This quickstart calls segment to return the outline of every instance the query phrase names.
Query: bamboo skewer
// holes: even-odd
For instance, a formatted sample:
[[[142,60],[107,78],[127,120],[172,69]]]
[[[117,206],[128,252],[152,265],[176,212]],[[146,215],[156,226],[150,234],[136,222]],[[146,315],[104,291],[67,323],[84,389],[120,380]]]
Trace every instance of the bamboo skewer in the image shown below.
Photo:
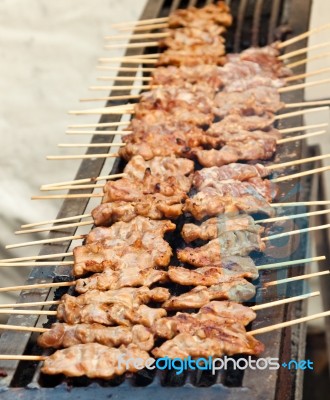
[[[104,154],[99,154],[69,155],[47,156],[46,159],[49,160],[58,160],[74,159],[97,158],[101,158],[116,157],[120,156],[116,153],[106,153]],[[123,147],[127,145],[124,143],[100,143],[96,144],[61,144],[57,146],[62,147],[105,147],[109,148],[114,147]],[[294,141],[301,140],[311,137],[318,136],[327,132],[324,130],[305,134],[277,140],[277,144],[282,144]]]
[[[306,299],[318,296],[320,295],[320,291],[315,291],[317,292],[313,292],[284,299],[274,301],[262,304],[255,305],[250,307],[252,310],[256,311],[281,305],[291,303],[296,301],[300,301]]]
[[[9,249],[23,247],[41,244],[50,243],[55,243],[65,241],[77,240],[84,239],[86,235],[77,235],[73,236],[69,236],[57,238],[42,239],[42,240],[33,241],[22,243],[15,244],[11,245],[8,245],[4,248]]]
[[[328,127],[330,125],[327,123],[321,123],[323,124],[305,125],[297,127],[283,129],[279,129],[279,132],[282,134],[293,133],[303,131],[310,129],[320,128],[324,127]],[[330,100],[329,103],[330,105]]]
[[[330,166],[325,166],[327,167],[322,167],[307,171],[299,172],[301,173],[292,174],[273,179],[271,181],[275,183],[282,182],[287,180],[294,179],[306,176],[317,173],[325,172],[329,170],[330,170]]]
[[[283,42],[278,44],[277,46],[280,50],[281,49],[295,43],[304,39],[310,36],[315,33],[318,33],[326,29],[328,29],[330,28],[330,24],[326,24],[319,27],[311,29],[305,32],[294,37]]]
[[[37,284],[25,285],[6,287],[0,288],[0,292],[15,291],[30,290],[48,288],[67,287],[72,286],[76,284],[76,281],[72,281],[70,282],[59,282],[45,283]]]
[[[292,69],[299,66],[306,64],[315,60],[322,59],[324,59],[330,56],[330,52],[325,52],[320,54],[306,58],[286,65],[288,68]]]
[[[34,327],[14,325],[10,325],[0,324],[0,330],[5,330],[22,331],[35,332],[39,333],[43,333],[49,331],[49,329],[48,328]]]
[[[76,180],[59,182],[51,184],[45,184],[41,186],[41,188],[58,187],[66,185],[70,185],[87,183],[94,182],[102,180],[110,180],[124,177],[128,174],[124,173],[119,173],[117,174],[107,175],[103,176],[87,178],[80,179]],[[76,217],[68,217],[65,219],[66,220],[70,220],[68,218],[75,218],[80,217],[78,216]],[[85,217],[86,214],[81,215]],[[60,221],[64,221],[65,220],[63,219]],[[26,227],[28,226],[23,226]]]
[[[83,226],[92,225],[94,221],[92,220],[87,220],[89,221],[84,221],[80,222],[65,224],[51,227],[43,228],[36,228],[21,230],[15,231],[15,234],[20,235],[18,234],[34,233],[38,232],[51,231],[73,227]]]
[[[329,67],[327,68],[323,68],[318,70],[305,73],[288,77],[284,78],[286,82],[290,82],[295,80],[304,79],[313,76],[321,74],[330,72],[330,68]]]
[[[315,231],[316,230],[326,229],[330,228],[330,224],[326,224],[324,225],[320,225],[318,226],[305,228],[287,232],[284,232],[279,234],[275,234],[267,237],[264,237],[260,240],[265,241],[271,241],[271,240],[293,235],[298,234]]]
[[[123,95],[121,96],[116,96],[102,97],[84,98],[79,99],[80,102],[99,101],[114,101],[121,100],[134,99],[138,99],[142,96],[138,95]]]
[[[299,110],[291,112],[285,113],[278,115],[275,116],[275,120],[277,120],[289,118],[306,114],[322,111],[329,111],[329,107],[323,106],[322,107],[318,107],[314,108]],[[287,103],[285,106],[285,108],[289,108]],[[294,103],[297,104],[299,103]]]
[[[280,88],[278,90],[279,93],[284,93],[302,89],[319,85],[329,83],[330,81],[330,77],[329,79],[325,79],[312,82],[305,82],[300,84],[294,85],[289,86]]]
[[[132,28],[135,28],[137,26],[144,25],[148,25],[154,23],[160,23],[168,21],[169,17],[156,17],[158,18],[146,19],[135,21],[128,21],[120,23],[112,24],[112,28],[128,27],[126,26],[131,25],[132,25]]]
[[[148,84],[144,85],[125,85],[116,86],[118,85],[106,86],[91,86],[87,89],[97,91],[99,90],[102,91],[102,90],[113,91],[132,90],[134,89],[139,90],[152,89],[160,87],[159,85],[151,85]],[[117,106],[120,107],[122,106]]]
[[[302,54],[306,53],[312,50],[313,50],[330,46],[330,42],[324,42],[326,43],[322,43],[311,46],[308,46],[294,51],[278,56],[278,60],[279,60],[283,61],[288,59],[289,58],[295,57]]]
[[[130,81],[128,82],[141,80],[144,81],[150,81],[154,78],[150,77],[148,77],[140,76],[134,75],[136,76],[125,77],[107,76],[103,76],[97,77],[97,80],[104,81]]]
[[[102,193],[96,193],[76,194],[69,194],[49,195],[32,196],[31,199],[34,200],[39,200],[58,199],[68,199],[87,198],[102,198],[104,195],[103,191]]]
[[[33,256],[19,257],[7,259],[0,259],[0,262],[15,262],[22,261],[39,260],[57,258],[61,258],[66,257],[73,256],[73,252],[68,252],[64,253],[60,253],[44,255]]]
[[[136,27],[123,27],[117,28],[120,31],[130,31],[134,28],[134,32],[146,31],[156,29],[160,29],[167,28],[169,27],[168,23],[156,23],[154,24],[144,25]]]
[[[57,219],[48,220],[35,223],[33,223],[21,225],[21,228],[28,228],[36,226],[50,224],[64,222],[91,217],[91,214],[83,214],[75,216],[71,217],[68,217]]]
[[[285,322],[280,323],[266,327],[247,332],[250,335],[254,335],[271,332],[271,331],[288,327],[293,325],[311,321],[315,319],[326,317],[330,316],[330,311],[327,311],[323,312],[304,317]]]
[[[0,304],[0,309],[7,308],[17,308],[22,307],[22,308],[26,307],[45,306],[56,305],[60,304],[60,301],[39,301],[41,302],[36,302],[18,303],[4,304]]]
[[[73,265],[74,261],[42,261],[38,262],[29,261],[25,262],[0,262],[0,267],[25,267],[36,266],[40,267],[51,266],[66,266]]]
[[[67,130],[66,133],[68,135],[101,135],[110,136],[119,135],[124,136],[132,133],[132,131],[106,131],[98,130],[100,131],[85,130],[81,130],[75,131],[71,130]]]
[[[127,43],[118,44],[104,45],[103,48],[105,49],[125,49],[138,48],[153,47],[157,47],[159,46],[159,42],[157,41],[149,41],[151,42],[147,42]]]
[[[40,188],[41,191],[50,191],[69,190],[81,190],[88,189],[103,188],[104,186],[104,184],[85,184],[83,185],[72,185],[58,186],[50,187]]]
[[[296,160],[282,163],[271,165],[267,165],[267,169],[273,170],[274,169],[279,169],[292,166],[301,164],[313,161],[317,161],[328,158],[330,157],[330,153],[324,155],[309,157],[310,158],[300,159]]]
[[[153,33],[129,34],[125,34],[109,35],[104,37],[105,40],[110,40],[108,41],[117,40],[122,40],[129,39],[133,40],[148,39],[154,39],[161,38],[159,39],[170,37],[171,33],[169,32],[161,32],[157,33]]]
[[[330,209],[326,209],[328,210],[323,210],[305,213],[297,214],[293,215],[289,215],[271,218],[264,219],[258,220],[256,222],[257,224],[264,223],[270,223],[275,222],[288,220],[302,218],[318,215],[321,215],[330,213]]]
[[[104,127],[110,127],[127,126],[129,123],[129,121],[121,121],[119,122],[100,123],[88,124],[79,124],[69,125],[68,128],[69,129],[91,128]]]
[[[292,266],[304,264],[317,261],[322,261],[326,260],[326,256],[317,256],[315,257],[307,258],[303,259],[288,261],[281,262],[277,263],[266,264],[264,265],[256,266],[257,270],[266,269],[273,269],[284,268]]]
[[[101,70],[121,71],[128,72],[142,72],[140,73],[147,72],[151,72],[155,71],[156,68],[152,67],[130,67],[112,66],[108,66],[100,65],[102,66],[97,66],[96,69]]]
[[[270,206],[273,207],[292,207],[305,206],[324,205],[329,205],[330,203],[330,201],[328,200],[323,200],[319,201],[311,201],[297,202],[293,202],[271,203]]]
[[[263,285],[265,287],[273,286],[275,285],[289,283],[300,280],[305,279],[303,280],[321,276],[330,274],[330,270],[325,270],[327,271],[322,271],[314,273],[307,274],[289,278],[273,281],[268,282]]]

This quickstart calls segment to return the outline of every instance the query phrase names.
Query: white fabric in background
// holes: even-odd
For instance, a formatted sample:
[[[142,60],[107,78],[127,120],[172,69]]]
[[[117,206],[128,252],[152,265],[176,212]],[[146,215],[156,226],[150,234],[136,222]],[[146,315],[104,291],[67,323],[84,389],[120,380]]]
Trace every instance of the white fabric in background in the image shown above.
[[[91,137],[85,136],[74,138],[65,135],[66,125],[74,123],[97,122],[98,116],[84,117],[69,116],[66,112],[70,109],[101,107],[103,103],[79,103],[78,98],[85,97],[106,96],[107,92],[90,92],[87,87],[101,83],[96,81],[96,76],[106,73],[95,70],[97,59],[102,56],[121,55],[123,50],[111,51],[103,49],[105,35],[117,33],[110,26],[114,23],[138,19],[146,0],[4,0],[0,0],[0,180],[1,187],[0,206],[0,258],[38,254],[38,247],[34,246],[10,252],[4,250],[4,245],[41,238],[45,235],[16,237],[13,233],[23,223],[39,221],[56,217],[61,201],[31,201],[30,197],[39,193],[40,184],[73,179],[80,161],[46,161],[46,155],[55,154],[69,154],[75,151],[70,149],[60,150],[56,144],[75,141],[88,142]],[[23,283],[28,270],[23,268],[0,268],[0,287]],[[6,295],[1,294],[0,302],[11,302],[16,294],[13,292]],[[83,153],[86,149],[79,149],[77,153]]]

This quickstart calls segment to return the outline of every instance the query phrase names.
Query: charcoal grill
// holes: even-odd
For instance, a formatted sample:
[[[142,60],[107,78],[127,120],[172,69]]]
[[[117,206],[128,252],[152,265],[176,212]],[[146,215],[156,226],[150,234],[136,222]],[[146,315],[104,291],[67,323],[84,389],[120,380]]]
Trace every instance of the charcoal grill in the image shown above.
[[[143,372],[108,382],[85,379],[70,379],[40,376],[40,365],[35,362],[3,361],[0,365],[0,398],[5,400],[14,398],[31,399],[67,399],[72,398],[87,399],[93,397],[99,399],[142,399],[146,397],[161,399],[223,399],[227,400],[242,399],[279,400],[300,399],[302,395],[302,371],[289,371],[284,368],[274,371],[267,370],[225,371],[213,376],[206,372],[198,373],[190,372],[177,376],[173,372],[149,374]],[[292,35],[296,35],[308,29],[311,0],[229,0],[234,18],[234,24],[227,36],[228,51],[239,51],[253,45],[265,45],[277,39],[285,39]],[[289,328],[262,335],[266,348],[263,357],[278,357],[281,362],[304,358],[305,338],[305,325],[298,325]],[[309,256],[309,237],[305,234],[290,237],[284,242],[274,242],[272,248],[261,258],[257,260],[258,264],[264,264],[269,262],[299,259]],[[5,331],[0,338],[0,354],[41,354],[35,343],[35,334]],[[320,193],[320,180],[310,177],[280,184],[281,195],[279,201],[302,201],[311,199],[312,193]],[[252,325],[252,329],[300,317],[305,314],[305,304],[300,302],[258,312],[258,318]],[[204,6],[211,1],[175,0],[149,0],[140,19],[166,16],[173,10],[190,6]],[[58,266],[55,261],[53,266],[45,268],[34,268],[26,283],[30,284],[72,280],[69,267]],[[274,161],[283,162],[319,153],[318,147],[309,148],[303,141],[297,141],[281,147]],[[256,302],[265,302],[302,293],[303,289],[301,282],[287,288],[282,286],[266,292],[259,288]],[[104,163],[104,159],[82,160],[75,179],[100,175]],[[88,199],[65,200],[57,217],[61,218],[85,213]],[[304,266],[297,266],[291,269],[261,273],[260,286],[267,281],[303,273]],[[19,302],[43,301],[50,297],[48,289],[21,292]],[[9,318],[8,324],[32,326],[38,324],[38,316],[13,316]],[[68,251],[70,242],[43,245],[41,255]],[[299,102],[303,100],[303,90],[284,95],[284,102]],[[307,226],[308,220],[297,220],[296,225],[291,221],[285,224],[282,229],[291,230]],[[280,122],[279,128],[302,125],[302,117]],[[54,238],[74,234],[75,228],[53,232],[49,236]],[[91,143],[111,142],[108,136],[97,135],[92,138]],[[121,117],[108,115],[101,118],[99,122],[117,122]],[[111,173],[122,172],[123,162],[116,160]],[[291,168],[290,173],[314,167],[312,164]],[[129,49],[126,55],[140,55],[145,50]],[[104,148],[88,148],[87,153],[104,153]],[[297,208],[286,212],[296,213],[305,211]],[[280,229],[275,226],[270,228],[270,234]],[[55,293],[59,297],[64,293],[62,288]],[[117,76],[132,76],[121,71]],[[291,48],[304,46],[303,41]],[[129,94],[124,90],[115,95]],[[115,81],[116,85],[128,84]],[[79,193],[91,193],[88,189]],[[304,72],[302,68],[297,73]]]

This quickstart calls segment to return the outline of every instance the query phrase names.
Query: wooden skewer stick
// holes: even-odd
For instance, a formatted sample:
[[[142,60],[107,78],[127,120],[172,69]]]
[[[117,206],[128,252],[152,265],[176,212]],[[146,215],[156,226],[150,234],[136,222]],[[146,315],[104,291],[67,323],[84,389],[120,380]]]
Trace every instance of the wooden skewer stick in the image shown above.
[[[256,311],[281,305],[286,304],[297,301],[299,301],[310,298],[321,295],[319,291],[315,291],[317,292],[313,292],[306,294],[300,295],[289,298],[279,300],[270,302],[264,304],[260,304],[250,307],[252,310]]]
[[[265,241],[271,241],[271,240],[293,235],[298,234],[314,231],[323,229],[327,229],[330,228],[330,224],[326,224],[324,225],[320,225],[318,226],[305,228],[287,232],[284,232],[279,234],[275,234],[267,237],[264,237],[260,240]]]
[[[299,172],[301,173],[292,174],[273,179],[271,181],[276,183],[281,182],[292,179],[301,178],[299,177],[307,176],[312,174],[324,172],[330,170],[330,166],[325,166],[327,167],[322,167],[314,169],[307,171]]]
[[[107,76],[103,76],[97,77],[97,80],[104,81],[130,81],[128,82],[140,80],[145,81],[150,81],[154,78],[150,77],[147,77],[141,76],[134,75],[136,76],[128,77],[123,77]]]
[[[137,48],[154,47],[158,47],[159,43],[158,41],[149,41],[151,42],[147,42],[127,43],[118,44],[104,45],[103,48],[105,49],[123,49]]]
[[[114,62],[112,61],[119,62],[129,62],[132,60],[143,60],[140,62],[144,63],[146,59],[147,60],[151,60],[150,59],[156,62],[161,53],[154,53],[150,54],[143,54],[136,56],[135,55],[131,56],[111,57],[102,57],[98,59],[98,61],[103,62]]]
[[[330,201],[326,200],[322,200],[320,201],[314,201],[296,202],[292,202],[284,203],[286,202],[280,203],[271,203],[270,206],[273,207],[291,207],[304,206],[323,205],[329,205],[330,203]]]
[[[87,124],[79,124],[69,125],[68,128],[69,129],[91,128],[102,127],[108,127],[127,126],[129,123],[129,121],[122,121],[120,122],[101,123]]]
[[[299,41],[300,41],[310,36],[315,33],[318,33],[326,29],[330,28],[330,24],[326,24],[319,27],[311,29],[305,32],[294,37],[283,42],[278,44],[277,46],[280,50],[281,49]]]
[[[13,258],[7,259],[0,259],[0,262],[16,262],[21,261],[40,260],[44,259],[61,258],[71,256],[73,256],[73,252],[67,252],[65,253],[60,253],[45,255],[32,256],[20,257]]]
[[[106,153],[104,154],[99,154],[71,155],[49,156],[46,157],[47,160],[61,160],[71,159],[94,158],[101,158],[116,157],[120,156],[116,153]],[[282,144],[293,141],[300,140],[311,137],[320,135],[326,133],[326,130],[319,131],[305,134],[288,138],[282,139],[277,140],[277,144]],[[102,144],[89,145],[91,144],[80,144],[60,145],[58,146],[65,147],[108,147],[117,146],[123,147],[127,145],[124,143],[116,143],[114,144],[110,143]]]
[[[273,269],[284,268],[297,265],[305,264],[307,263],[326,260],[326,256],[316,256],[318,257],[314,257],[296,260],[291,261],[287,261],[276,263],[262,265],[256,266],[257,270],[267,269]]]
[[[74,130],[69,130],[65,132],[67,133],[65,134],[72,135],[113,135],[120,135],[124,136],[132,133],[134,131],[100,131],[84,130],[72,131]]]
[[[81,184],[85,183],[96,182],[102,180],[107,180],[125,177],[128,174],[124,173],[118,173],[120,174],[115,174],[96,177],[87,178],[69,181],[59,182],[51,184],[46,184],[41,186],[42,189],[52,187],[59,187],[67,185]],[[92,214],[84,214],[79,216],[73,217],[67,217],[66,219],[62,219],[61,222],[65,220],[70,220],[73,218],[79,219],[77,218],[82,217],[90,216]],[[31,224],[29,225],[21,226],[23,227],[31,227]],[[55,222],[55,221],[59,222],[59,220],[53,220],[50,222]]]
[[[303,218],[312,216],[325,214],[330,213],[330,210],[319,210],[321,211],[316,211],[307,213],[303,213],[299,214],[282,216],[279,217],[269,218],[255,221],[259,224],[262,223],[270,223],[275,222],[288,220],[293,219]]]
[[[51,224],[56,223],[65,222],[80,219],[91,217],[91,214],[83,214],[81,215],[74,216],[72,217],[68,217],[57,219],[50,220],[33,223],[21,225],[21,228],[28,228],[36,226]]]
[[[46,159],[49,160],[64,160],[81,159],[85,159],[104,158],[114,158],[119,157],[119,154],[117,153],[106,153],[102,154],[94,154],[74,155],[65,155],[51,156],[47,156]]]
[[[312,82],[307,82],[295,85],[279,88],[278,91],[279,93],[283,93],[298,90],[303,89],[309,87],[315,86],[328,83],[330,82],[330,78],[326,79],[325,79]]]
[[[317,101],[303,102],[298,103],[294,103],[286,104],[285,108],[291,108],[306,107],[313,106],[311,107],[318,106],[329,106],[330,104],[330,100],[321,100]]]
[[[282,55],[278,57],[279,60],[283,61],[287,59],[309,52],[309,51],[321,48],[328,47],[330,44],[330,42],[324,42],[326,43],[322,43],[311,46],[309,46],[293,51]]]
[[[150,33],[132,34],[125,34],[109,35],[104,37],[105,40],[119,40],[132,39],[136,40],[145,39],[150,39],[165,38],[170,36],[171,34],[170,32],[166,32],[152,33],[148,32]]]
[[[314,273],[307,274],[289,278],[279,280],[275,281],[268,282],[263,285],[265,287],[273,286],[275,285],[289,283],[299,280],[306,279],[308,279],[321,276],[330,274],[330,270],[325,270],[327,271],[322,271]]]
[[[74,261],[43,261],[39,262],[33,261],[28,261],[26,262],[0,262],[0,267],[22,267],[39,266],[37,267],[60,265],[64,266],[73,265]]]
[[[107,143],[101,143],[103,144],[93,143],[82,144],[76,143],[70,143],[58,144],[58,147],[67,148],[87,147],[93,148],[98,147],[107,147],[111,148],[112,147],[122,147],[126,145],[126,143],[116,143],[111,142]]]
[[[106,107],[98,109],[79,110],[73,111],[69,111],[69,114],[78,115],[85,115],[83,114],[90,115],[96,115],[100,114],[105,115],[110,114],[108,115],[115,114],[121,115],[128,114],[134,114],[134,110],[132,105],[130,105],[130,108],[122,108]]]
[[[87,221],[78,222],[72,223],[59,225],[51,227],[43,228],[36,228],[21,230],[15,232],[15,234],[19,235],[20,234],[33,233],[38,232],[51,231],[69,228],[72,227],[85,226],[93,224],[94,222],[93,220],[89,220]]]
[[[306,64],[315,60],[322,59],[324,59],[330,56],[330,52],[326,52],[313,56],[297,61],[286,65],[288,68],[292,69],[299,66]]]
[[[0,360],[11,360],[30,361],[45,361],[47,358],[47,356],[28,355],[0,355]]]
[[[326,317],[330,316],[330,311],[327,311],[319,313],[304,317],[285,322],[280,323],[266,327],[247,332],[247,334],[251,335],[255,335],[270,332],[277,329],[281,329],[287,327],[297,324],[298,324],[311,321],[315,319]]]
[[[128,72],[142,72],[140,73],[147,72],[151,72],[155,71],[156,68],[152,67],[148,68],[149,67],[130,67],[112,66],[108,66],[100,65],[102,66],[97,66],[96,69],[101,70],[121,71]]]
[[[60,301],[39,301],[41,302],[36,302],[18,303],[4,304],[0,304],[0,309],[3,308],[17,308],[22,307],[22,308],[26,307],[43,306],[56,305],[60,304]]]
[[[57,315],[57,311],[43,310],[17,310],[5,309],[1,309],[0,312],[0,314],[6,314],[25,315]]]
[[[67,287],[72,286],[76,284],[76,281],[73,281],[69,282],[59,282],[45,283],[37,284],[25,285],[6,287],[0,288],[0,292],[14,291],[29,290],[46,288],[61,287]]]
[[[329,107],[325,107],[319,107],[307,109],[300,110],[292,112],[290,112],[278,115],[275,116],[275,120],[285,119],[288,118],[292,117],[306,114],[311,113],[322,111],[329,111]],[[288,104],[284,107],[287,108]]]
[[[313,161],[316,161],[328,158],[330,157],[330,153],[328,154],[317,156],[315,156],[303,159],[281,163],[267,166],[267,169],[272,169],[270,170],[277,169],[281,169],[286,167],[290,167],[292,166],[301,164]]]
[[[34,200],[39,200],[58,199],[68,199],[87,198],[102,198],[104,195],[104,193],[89,193],[87,194],[68,194],[50,195],[32,196],[31,199]]]
[[[131,95],[124,95],[112,96],[97,98],[83,98],[79,99],[80,102],[101,100],[104,101],[108,101],[127,100],[134,99],[138,99],[142,96],[140,94],[136,95],[129,94]]]
[[[288,77],[284,78],[286,82],[290,82],[295,80],[304,79],[313,76],[321,74],[330,72],[330,68],[329,67],[327,68],[323,68],[318,70],[305,73]]]
[[[298,132],[316,128],[328,127],[330,125],[327,123],[321,123],[323,124],[306,125],[297,127],[282,129],[279,130],[280,133],[283,134]],[[330,105],[330,100],[329,103]]]
[[[68,190],[77,190],[88,189],[103,188],[104,186],[104,184],[86,184],[82,185],[73,185],[59,186],[40,188],[41,191],[49,191]]]
[[[125,27],[129,26],[127,25],[132,25],[132,28],[135,28],[136,26],[145,25],[149,25],[153,23],[160,23],[168,21],[169,17],[156,17],[158,18],[146,19],[135,21],[130,21],[113,24],[112,23],[112,28]]]
[[[9,249],[23,247],[34,245],[49,243],[55,243],[65,241],[78,240],[83,239],[87,236],[85,235],[77,235],[73,236],[69,236],[57,238],[52,238],[28,242],[15,244],[11,245],[8,245],[4,248]]]
[[[148,89],[148,90],[160,87],[159,85],[153,85],[146,84],[148,85],[129,85],[123,86],[125,85],[117,86],[91,86],[87,89],[96,91],[101,90],[114,91],[131,90],[135,89],[139,90],[143,90]],[[122,106],[117,106],[120,107]]]
[[[99,61],[105,63],[110,63],[125,62],[125,64],[151,64],[153,65],[157,63],[157,59],[156,58],[144,59],[138,58],[124,59],[119,60],[111,58],[100,58]]]
[[[5,330],[22,331],[35,332],[39,333],[43,333],[49,331],[49,329],[48,328],[34,327],[16,325],[12,325],[0,324],[0,330]]]
[[[167,28],[169,27],[168,23],[158,23],[156,24],[152,24],[143,26],[134,27],[134,32],[144,31],[148,30],[147,31],[155,29],[160,29]],[[132,29],[132,27],[119,27],[121,28],[116,28],[120,31],[131,31]]]
[[[282,144],[298,140],[303,140],[303,139],[316,136],[321,135],[327,132],[326,130],[320,130],[322,131],[318,131],[301,135],[291,137],[277,140],[277,144]]]

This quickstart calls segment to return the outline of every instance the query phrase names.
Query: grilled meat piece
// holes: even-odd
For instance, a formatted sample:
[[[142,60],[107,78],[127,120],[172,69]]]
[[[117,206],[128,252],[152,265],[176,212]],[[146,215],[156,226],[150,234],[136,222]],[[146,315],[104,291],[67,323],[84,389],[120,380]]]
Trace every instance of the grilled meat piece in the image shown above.
[[[220,135],[224,133],[229,133],[234,134],[242,130],[247,131],[261,130],[264,131],[273,130],[274,116],[272,113],[266,113],[262,115],[251,115],[229,114],[225,116],[222,120],[211,125],[207,132],[208,135],[212,135],[216,136]]]
[[[183,83],[189,83],[193,85],[197,84],[199,85],[204,84],[210,87],[215,91],[219,90],[223,85],[220,75],[219,71],[219,67],[215,65],[197,65],[192,67],[188,67],[182,66],[180,67],[172,66],[171,65],[167,67],[159,67],[155,69],[152,74],[152,78],[151,85],[177,86],[182,86]]]
[[[233,196],[224,196],[220,194],[214,189],[210,188],[198,193],[192,198],[187,199],[183,210],[192,214],[196,220],[200,220],[206,217],[211,217],[227,213],[230,215],[241,212],[244,212],[248,214],[255,214],[259,213],[271,216],[275,216],[275,211],[263,197],[259,196],[256,197],[255,194],[242,194],[236,198]]]
[[[232,163],[227,165],[219,167],[215,167],[205,168],[195,172],[193,176],[193,184],[196,189],[201,190],[206,187],[213,187],[215,181],[229,180],[248,181],[252,178],[256,177],[263,178],[269,175],[271,173],[267,168],[260,164],[251,165],[247,164],[237,163]]]
[[[150,357],[148,353],[142,350],[134,344],[129,344],[127,347],[122,345],[120,348],[112,348],[96,343],[89,343],[87,344],[78,344],[62,350],[58,350],[46,359],[41,370],[43,373],[52,375],[63,374],[69,377],[75,377],[86,376],[89,378],[111,379],[116,376],[124,374],[126,372],[137,372],[137,370],[131,362],[120,362],[121,360],[138,359],[145,361]]]
[[[170,28],[175,28],[187,26],[192,27],[202,28],[214,24],[222,26],[227,27],[231,26],[232,22],[232,18],[229,7],[222,1],[220,1],[215,4],[209,4],[201,9],[193,7],[191,7],[184,9],[179,9],[170,14],[168,22]]]
[[[99,323],[105,325],[120,325],[129,326],[133,323],[149,326],[158,318],[164,316],[164,310],[160,309],[155,309],[145,306],[141,306],[150,301],[161,302],[170,297],[167,289],[163,288],[147,289],[149,288],[141,288],[125,288],[104,292],[93,290],[79,296],[75,297],[68,295],[63,296],[57,310],[57,318],[70,324],[87,323]]]
[[[98,324],[83,324],[69,325],[65,323],[54,323],[50,330],[49,330],[38,337],[38,345],[44,348],[58,348],[74,346],[78,344],[97,343],[110,347],[117,347],[121,345],[127,345],[134,342],[141,350],[150,351],[154,344],[154,338],[152,333],[149,329],[142,325],[135,325],[129,328],[122,326],[108,327]]]
[[[218,238],[223,232],[234,231],[241,231],[239,230],[248,231],[259,235],[264,232],[264,228],[256,224],[254,220],[251,216],[244,214],[239,214],[231,216],[223,215],[213,218],[208,219],[200,225],[196,225],[191,223],[187,224],[184,224],[181,234],[185,241],[185,242],[189,243],[197,239],[201,239],[206,241]]]
[[[134,266],[115,271],[109,268],[105,269],[102,273],[93,274],[92,276],[82,279],[77,279],[75,289],[79,293],[84,293],[90,290],[94,290],[95,289],[103,291],[108,290],[114,290],[126,287],[134,287],[143,286],[148,287],[157,282],[167,282],[167,272],[165,271],[157,270],[153,268],[145,268],[141,269],[141,266]]]
[[[229,114],[252,115],[250,114],[262,116],[266,112],[275,113],[284,107],[284,103],[280,102],[280,95],[277,89],[265,86],[259,86],[259,87],[248,89],[242,93],[240,92],[220,92],[214,97],[213,113],[222,118]]]
[[[185,158],[178,158],[173,156],[165,157],[155,157],[148,161],[139,155],[135,156],[129,161],[124,169],[124,173],[128,175],[130,178],[142,181],[143,180],[146,169],[149,169],[152,175],[165,179],[174,176],[179,181],[184,177],[189,180],[188,175],[194,171],[194,162]],[[141,120],[133,120],[131,123],[132,127],[138,125],[140,128]],[[157,128],[163,125],[154,125],[149,128]],[[146,125],[142,123],[141,129],[146,129]],[[186,186],[190,188],[190,185]]]
[[[129,178],[124,178],[114,181],[108,181],[103,188],[104,194],[102,201],[102,203],[106,203],[118,201],[133,202],[139,201],[140,198],[148,194],[153,194],[158,193],[164,196],[168,197],[185,193],[180,186],[180,185],[174,176],[170,177],[163,180],[160,178],[152,176],[149,170],[146,171],[143,181],[139,181]],[[186,190],[189,191],[190,187]]]
[[[165,66],[169,65],[182,66],[193,67],[199,65],[223,65],[227,62],[227,58],[225,56],[225,46],[222,44],[219,45],[215,44],[212,46],[208,46],[204,45],[196,46],[189,48],[184,48],[178,51],[170,49],[164,51],[160,55],[156,63],[156,66]]]
[[[170,339],[181,333],[186,333],[195,334],[198,330],[206,321],[215,322],[220,326],[228,321],[237,322],[245,326],[252,322],[256,317],[256,313],[250,308],[231,301],[212,301],[201,308],[198,313],[185,313],[177,312],[173,317],[165,317],[157,320],[153,328],[154,334],[162,338]]]
[[[165,233],[173,231],[176,226],[171,221],[165,220],[152,220],[138,215],[137,217],[128,222],[124,222],[120,221],[114,224],[110,227],[99,227],[92,229],[85,239],[87,245],[97,242],[101,242],[107,247],[125,244],[131,245],[139,241],[143,242],[148,248],[151,248],[157,239],[163,237]]]
[[[264,350],[264,345],[250,335],[246,333],[244,326],[238,323],[225,323],[220,326],[209,321],[205,321],[205,324],[199,328],[196,334],[182,333],[165,342],[159,347],[152,349],[152,354],[156,357],[182,358],[183,359],[189,356],[193,358],[206,357],[220,357],[224,355],[246,354],[253,355],[260,355]]]
[[[167,310],[171,310],[190,309],[201,308],[212,300],[229,300],[239,302],[245,302],[255,297],[256,289],[254,285],[243,278],[242,278],[228,276],[223,278],[221,283],[207,287],[205,286],[197,286],[190,291],[178,296],[172,296],[161,306]]]
[[[169,197],[157,193],[155,194],[150,194],[146,195],[138,201],[129,203],[130,202],[119,201],[111,203],[105,203],[100,205],[93,209],[92,214],[95,226],[107,226],[119,221],[129,222],[134,218],[138,216],[142,216],[156,220],[167,218],[171,219],[175,219],[182,214],[184,200],[188,197],[183,192],[182,194]]]
[[[266,246],[260,237],[260,233],[257,233],[245,231],[228,231],[220,234],[217,238],[210,241],[205,245],[200,247],[195,248],[185,247],[187,248],[177,250],[177,255],[180,261],[199,267],[210,265],[217,265],[221,263],[222,257],[235,255],[248,256],[253,251],[263,252]]]
[[[258,273],[256,269],[252,272],[243,270],[239,271],[234,271],[223,268],[217,266],[209,266],[203,267],[193,270],[181,267],[169,267],[168,274],[169,279],[174,282],[182,285],[195,286],[209,286],[219,284],[225,280],[226,282],[228,276],[236,278],[250,278],[255,279],[258,277]]]

